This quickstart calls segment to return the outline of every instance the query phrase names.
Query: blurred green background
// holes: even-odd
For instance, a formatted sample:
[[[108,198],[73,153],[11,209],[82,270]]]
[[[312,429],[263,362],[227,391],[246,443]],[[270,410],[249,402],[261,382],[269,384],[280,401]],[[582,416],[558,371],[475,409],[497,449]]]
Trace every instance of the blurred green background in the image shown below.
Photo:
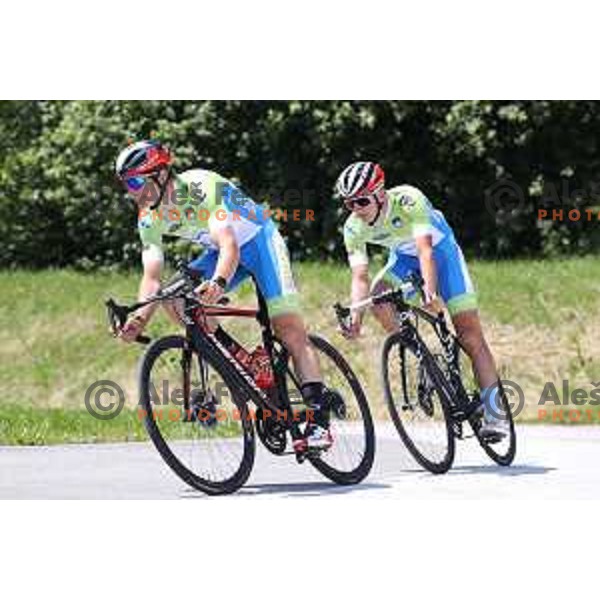
[[[468,254],[483,257],[542,256],[591,252],[600,243],[597,222],[538,222],[535,211],[540,204],[584,208],[600,204],[600,187],[600,105],[596,102],[497,102],[491,101],[401,102],[243,102],[223,101],[39,102],[0,102],[0,263],[5,266],[47,267],[72,265],[83,268],[136,264],[139,246],[131,233],[136,215],[112,180],[115,156],[128,140],[153,136],[168,144],[175,153],[177,169],[206,166],[240,182],[255,198],[275,206],[298,206],[298,196],[302,194],[302,207],[316,210],[317,220],[283,225],[294,258],[304,260],[342,257],[343,251],[337,233],[343,215],[331,198],[336,175],[349,162],[361,159],[381,161],[390,183],[409,182],[418,187],[446,214]],[[523,203],[511,203],[494,184],[507,179],[523,191]],[[486,191],[499,195],[497,210],[486,211]]]
[[[76,101],[0,102],[0,443],[37,443],[144,438],[139,424],[125,414],[113,421],[98,422],[82,410],[86,387],[99,378],[117,380],[126,391],[130,407],[135,404],[135,366],[141,348],[118,345],[106,333],[102,300],[110,294],[127,301],[136,295],[140,272],[135,211],[113,179],[114,158],[129,139],[158,138],[174,151],[177,169],[208,167],[239,182],[248,193],[274,207],[313,209],[316,220],[281,222],[280,227],[289,244],[309,324],[338,343],[365,382],[375,415],[386,417],[376,367],[383,334],[369,320],[360,344],[349,345],[336,335],[331,303],[347,298],[350,279],[339,231],[345,215],[331,197],[337,173],[351,160],[377,160],[384,166],[389,184],[409,183],[420,188],[446,215],[466,253],[479,294],[484,326],[503,373],[523,386],[528,404],[521,418],[537,421],[538,402],[545,382],[569,378],[572,386],[591,390],[591,382],[600,380],[600,359],[598,295],[600,291],[600,224],[594,216],[600,209],[600,104],[596,102],[494,101],[400,102]],[[591,209],[594,220],[538,220],[538,208]],[[174,329],[167,322],[157,318],[149,328],[153,337]],[[243,302],[252,302],[252,290],[246,285],[239,294]]]

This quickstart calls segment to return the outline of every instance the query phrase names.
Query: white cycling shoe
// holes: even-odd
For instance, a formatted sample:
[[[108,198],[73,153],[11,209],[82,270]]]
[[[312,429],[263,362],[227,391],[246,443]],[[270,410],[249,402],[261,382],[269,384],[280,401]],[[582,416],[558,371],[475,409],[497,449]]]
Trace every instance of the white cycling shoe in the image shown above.
[[[333,438],[329,429],[323,427],[316,424],[309,424],[303,438],[294,441],[293,445],[296,452],[310,450],[310,449],[325,450],[329,449],[333,443]]]

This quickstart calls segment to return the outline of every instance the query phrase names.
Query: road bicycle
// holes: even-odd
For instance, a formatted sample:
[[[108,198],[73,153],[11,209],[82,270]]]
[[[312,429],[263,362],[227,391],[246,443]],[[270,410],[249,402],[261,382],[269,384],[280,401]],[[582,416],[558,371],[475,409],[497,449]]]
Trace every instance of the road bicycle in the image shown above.
[[[289,353],[272,331],[266,302],[254,281],[258,300],[258,308],[234,307],[226,297],[219,304],[203,304],[194,290],[203,279],[187,266],[179,265],[177,277],[156,294],[141,302],[126,306],[109,299],[106,304],[113,334],[117,335],[131,313],[154,302],[179,302],[185,335],[170,335],[153,341],[142,335],[137,341],[150,344],[142,357],[139,370],[139,413],[156,448],[169,467],[190,486],[212,495],[233,493],[246,482],[252,470],[255,457],[255,432],[267,450],[275,455],[294,455],[299,464],[306,460],[331,481],[342,485],[357,484],[367,476],[373,464],[375,445],[374,427],[366,396],[350,365],[331,343],[319,335],[309,334],[309,340],[318,356],[323,375],[333,443],[328,450],[305,449],[300,441],[299,450],[288,450],[291,441],[303,439],[307,425],[313,416],[312,410],[305,404],[300,391],[300,382],[292,368]],[[213,331],[209,322],[209,317],[253,319],[259,323],[262,343],[254,352],[248,350],[221,326]]]
[[[456,441],[475,436],[488,456],[499,465],[508,466],[513,462],[516,451],[516,437],[513,417],[506,393],[500,380],[498,392],[498,417],[508,420],[508,434],[504,436],[483,436],[480,432],[483,420],[483,406],[469,359],[459,341],[449,329],[443,312],[433,314],[417,306],[406,298],[423,296],[422,279],[417,273],[404,279],[396,289],[387,291],[346,307],[336,303],[334,307],[341,328],[348,327],[351,311],[364,309],[376,305],[389,304],[394,308],[399,330],[386,337],[381,356],[381,375],[385,398],[390,415],[403,442],[417,462],[432,473],[444,473],[453,465]],[[467,434],[465,423],[469,424],[472,435]]]

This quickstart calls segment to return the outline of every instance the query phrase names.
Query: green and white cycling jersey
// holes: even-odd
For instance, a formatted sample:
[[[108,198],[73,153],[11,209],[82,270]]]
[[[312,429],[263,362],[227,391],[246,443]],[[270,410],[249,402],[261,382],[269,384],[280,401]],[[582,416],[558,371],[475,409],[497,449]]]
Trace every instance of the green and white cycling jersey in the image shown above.
[[[388,197],[388,205],[386,211],[380,215],[376,223],[371,226],[363,221],[356,214],[351,214],[345,223],[343,232],[345,245],[351,267],[368,263],[367,244],[373,244],[387,247],[394,253],[417,256],[415,240],[417,236],[431,235],[434,248],[446,238],[453,238],[453,232],[440,211],[435,209],[420,190],[410,185],[400,185],[387,191]]]
[[[201,169],[195,169],[178,174],[176,178],[176,197],[163,200],[160,206],[153,210],[141,209],[138,220],[138,230],[143,246],[143,261],[152,258],[163,260],[163,236],[167,235],[186,239],[206,248],[213,249],[217,248],[210,237],[210,230],[216,231],[221,228],[231,226],[240,248],[256,236],[268,219],[263,214],[263,208],[248,197],[230,181],[215,172]]]
[[[462,251],[456,241],[452,230],[439,210],[435,210],[421,191],[409,185],[401,185],[388,191],[388,204],[385,213],[381,214],[374,225],[370,226],[353,214],[347,219],[344,229],[344,239],[351,267],[368,264],[367,244],[375,244],[390,248],[388,262],[382,271],[375,277],[374,282],[383,279],[392,286],[415,272],[420,273],[420,263],[415,241],[418,236],[432,235],[433,256],[437,266],[437,280],[438,290],[452,316],[464,311],[477,309],[477,298]]]
[[[154,210],[139,211],[138,229],[144,247],[142,256],[143,262],[154,259],[163,260],[163,235],[169,235],[189,240],[207,249],[202,255],[190,262],[189,266],[207,280],[213,276],[218,262],[219,250],[210,237],[210,232],[228,226],[232,229],[240,250],[238,265],[225,290],[230,292],[251,276],[268,304],[270,317],[288,313],[300,313],[300,307],[286,244],[269,215],[269,211],[246,196],[230,181],[214,172],[205,170],[191,170],[176,176],[176,198],[164,199],[161,205]]]

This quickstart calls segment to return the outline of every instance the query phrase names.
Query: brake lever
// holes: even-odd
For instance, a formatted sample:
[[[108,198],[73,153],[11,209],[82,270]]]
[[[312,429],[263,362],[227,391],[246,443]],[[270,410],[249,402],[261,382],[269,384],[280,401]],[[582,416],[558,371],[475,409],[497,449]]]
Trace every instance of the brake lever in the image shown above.
[[[124,326],[131,311],[128,307],[119,305],[110,297],[105,303],[108,313],[110,327],[114,337],[118,337],[120,330]],[[138,343],[146,345],[151,342],[151,337],[139,334],[135,340]]]
[[[351,312],[349,308],[342,306],[339,302],[334,304],[333,308],[334,308],[338,322],[342,330],[346,332],[350,330],[349,320],[350,318]]]
[[[111,298],[110,298],[104,302],[107,309],[109,324],[112,332],[115,337],[117,336],[119,331],[123,326],[127,320],[129,313],[128,307],[119,305]]]

